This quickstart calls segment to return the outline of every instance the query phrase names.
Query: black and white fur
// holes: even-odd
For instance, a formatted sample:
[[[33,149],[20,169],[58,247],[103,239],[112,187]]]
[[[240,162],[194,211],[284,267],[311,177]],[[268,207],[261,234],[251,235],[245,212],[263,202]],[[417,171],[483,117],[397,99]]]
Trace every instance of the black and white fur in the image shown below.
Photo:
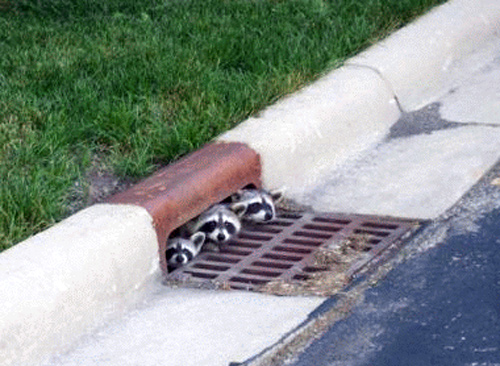
[[[203,232],[206,236],[206,241],[220,245],[228,242],[233,237],[238,234],[241,228],[241,223],[239,218],[231,209],[228,204],[216,204],[204,212],[198,217],[187,225],[189,232]]]
[[[206,237],[203,232],[196,232],[188,238],[184,238],[179,236],[168,239],[167,243],[166,258],[169,271],[173,270],[182,266],[189,262],[197,255],[198,255],[205,241]]]
[[[274,191],[270,192],[260,189],[242,189],[231,196],[232,203],[231,204],[231,208],[241,219],[256,223],[261,222],[265,222],[273,220],[276,216],[276,210],[275,203],[281,199],[284,194],[280,191]]]

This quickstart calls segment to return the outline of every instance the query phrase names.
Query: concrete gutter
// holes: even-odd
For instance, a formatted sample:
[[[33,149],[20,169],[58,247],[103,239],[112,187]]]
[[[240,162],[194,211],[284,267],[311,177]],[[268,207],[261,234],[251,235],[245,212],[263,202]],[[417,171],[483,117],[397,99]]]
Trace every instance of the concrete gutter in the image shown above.
[[[216,141],[147,179],[128,191],[114,197],[106,204],[93,206],[74,215],[51,228],[13,247],[0,255],[0,345],[0,359],[7,365],[35,365],[52,353],[63,350],[73,341],[110,317],[118,303],[125,299],[133,299],[164,266],[163,252],[166,238],[173,229],[238,189],[248,185],[285,188],[291,196],[319,178],[324,170],[344,163],[377,143],[400,117],[402,110],[414,110],[450,90],[460,77],[462,68],[473,64],[479,67],[493,55],[483,55],[478,59],[468,57],[480,46],[499,36],[500,28],[500,3],[496,0],[454,0],[432,11],[422,18],[347,62],[344,67],[329,73],[313,84],[279,102],[219,137]]]

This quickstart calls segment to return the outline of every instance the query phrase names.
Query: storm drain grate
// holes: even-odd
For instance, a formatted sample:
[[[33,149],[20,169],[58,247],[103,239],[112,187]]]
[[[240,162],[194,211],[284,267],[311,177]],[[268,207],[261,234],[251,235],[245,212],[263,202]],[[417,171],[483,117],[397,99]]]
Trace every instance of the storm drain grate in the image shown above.
[[[167,281],[204,285],[209,284],[228,289],[237,289],[258,290],[278,284],[296,285],[317,277],[319,273],[342,274],[349,279],[366,266],[392,245],[413,231],[418,224],[413,220],[408,220],[375,216],[326,213],[317,214],[309,213],[282,213],[273,222],[255,225],[245,225],[238,237],[220,248],[220,252],[204,252],[185,266],[174,271],[167,275]]]

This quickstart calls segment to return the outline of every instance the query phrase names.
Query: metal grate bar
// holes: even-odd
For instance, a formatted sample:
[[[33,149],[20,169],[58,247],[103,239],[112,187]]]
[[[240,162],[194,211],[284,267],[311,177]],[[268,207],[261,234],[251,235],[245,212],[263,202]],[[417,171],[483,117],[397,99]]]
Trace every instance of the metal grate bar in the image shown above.
[[[245,226],[237,238],[221,247],[220,252],[204,252],[191,262],[167,275],[167,279],[203,283],[208,282],[220,284],[226,288],[255,290],[272,281],[282,281],[289,282],[306,280],[312,275],[326,270],[327,268],[316,263],[316,255],[320,249],[335,250],[347,245],[352,252],[359,253],[359,257],[347,270],[347,275],[352,276],[368,265],[372,260],[414,228],[418,223],[412,220],[362,215],[354,215],[327,213],[286,213],[278,216],[275,221],[265,224]]]

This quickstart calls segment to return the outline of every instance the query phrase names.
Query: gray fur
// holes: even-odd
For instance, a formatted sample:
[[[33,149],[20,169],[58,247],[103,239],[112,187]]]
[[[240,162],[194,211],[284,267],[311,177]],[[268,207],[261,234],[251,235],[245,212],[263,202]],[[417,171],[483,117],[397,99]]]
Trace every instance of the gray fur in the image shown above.
[[[241,228],[241,223],[239,217],[232,211],[228,205],[222,204],[216,204],[203,213],[195,219],[186,225],[187,229],[190,233],[199,232],[204,232],[206,236],[206,240],[218,244],[222,244],[228,242],[233,237],[238,234]]]
[[[201,232],[196,232],[188,238],[184,238],[179,236],[168,239],[166,253],[165,253],[168,266],[170,270],[180,267],[184,265],[198,255],[202,248],[206,238],[205,234]]]
[[[275,191],[269,192],[262,189],[243,189],[231,196],[232,203],[231,204],[231,208],[241,219],[253,222],[265,222],[273,220],[276,216],[276,211],[275,202],[280,200],[282,197],[282,191]]]

